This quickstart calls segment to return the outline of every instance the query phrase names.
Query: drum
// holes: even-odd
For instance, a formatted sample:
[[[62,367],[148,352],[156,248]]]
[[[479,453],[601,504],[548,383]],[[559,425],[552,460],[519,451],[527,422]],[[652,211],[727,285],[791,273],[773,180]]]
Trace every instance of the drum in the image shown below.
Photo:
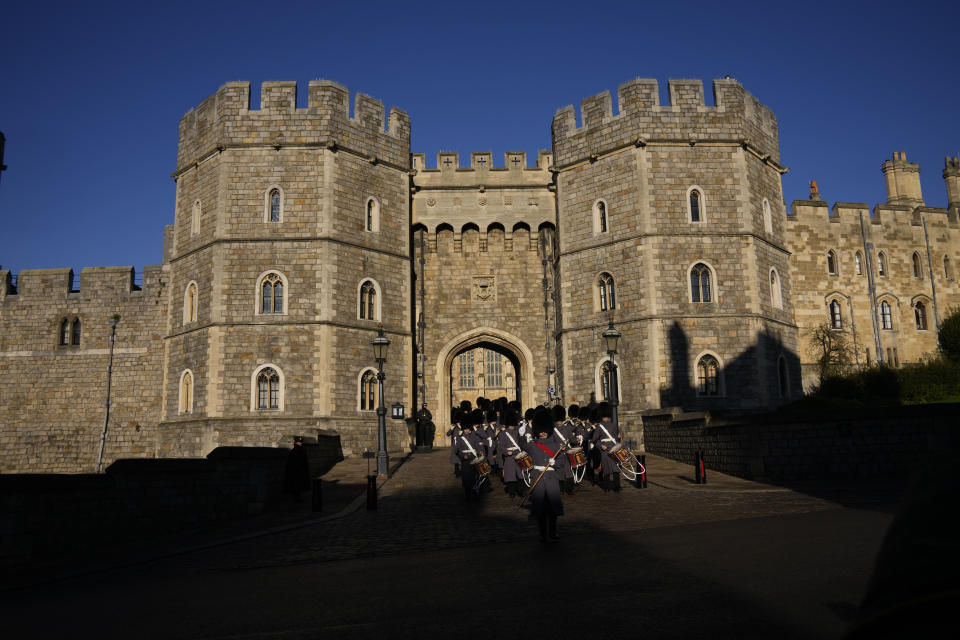
[[[567,454],[571,467],[579,467],[585,465],[587,461],[587,456],[582,447],[574,447],[569,450]]]
[[[534,465],[534,461],[531,455],[523,451],[521,451],[514,455],[514,458],[522,470],[526,470],[531,469]]]
[[[481,458],[473,463],[476,471],[480,476],[486,476],[490,474],[491,470],[490,464]]]
[[[631,455],[628,449],[624,447],[621,443],[617,443],[610,449],[609,453],[621,464],[625,464],[630,461]]]

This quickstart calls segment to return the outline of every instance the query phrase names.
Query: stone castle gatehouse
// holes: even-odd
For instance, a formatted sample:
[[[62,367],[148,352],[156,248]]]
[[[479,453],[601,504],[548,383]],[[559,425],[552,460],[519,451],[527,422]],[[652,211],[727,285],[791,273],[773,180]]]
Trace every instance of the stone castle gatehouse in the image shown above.
[[[832,209],[816,195],[785,207],[777,120],[734,79],[713,81],[714,105],[706,105],[700,80],[670,80],[668,105],[654,80],[638,79],[619,86],[617,115],[608,92],[584,100],[579,114],[565,106],[552,119],[552,148],[528,159],[524,152],[488,153],[439,153],[432,168],[424,154],[410,152],[410,119],[362,93],[354,96],[335,82],[311,81],[307,108],[297,108],[295,82],[264,82],[259,109],[251,109],[248,83],[228,83],[180,121],[174,222],[163,231],[163,263],[136,276],[132,267],[87,268],[76,278],[69,268],[0,273],[0,382],[5,390],[0,413],[0,472],[79,472],[95,470],[103,437],[103,458],[201,456],[218,446],[280,446],[293,435],[328,429],[340,434],[347,455],[376,447],[376,367],[370,342],[381,324],[391,343],[386,365],[385,402],[404,405],[408,416],[427,402],[443,434],[452,402],[478,395],[516,397],[525,407],[544,402],[583,403],[609,392],[601,333],[612,319],[622,336],[618,358],[622,422],[633,437],[642,438],[641,411],[661,407],[762,411],[797,398],[811,381],[806,334],[822,322],[854,335],[858,361],[910,362],[935,349],[938,317],[960,302],[957,280],[960,162],[946,161],[948,208],[925,207],[915,166],[901,153],[883,165],[889,196],[887,204],[837,203]],[[388,419],[389,449],[404,449],[412,439],[407,423]],[[113,344],[109,316],[120,314]],[[110,409],[106,416],[109,357]]]

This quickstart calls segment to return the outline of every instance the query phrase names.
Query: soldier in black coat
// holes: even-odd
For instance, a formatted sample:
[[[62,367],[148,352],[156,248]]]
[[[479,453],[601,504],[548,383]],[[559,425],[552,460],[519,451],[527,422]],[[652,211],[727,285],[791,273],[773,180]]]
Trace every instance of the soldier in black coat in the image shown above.
[[[617,425],[612,420],[612,409],[608,403],[604,402],[600,404],[600,421],[597,425],[593,437],[594,444],[601,450],[601,465],[603,477],[601,484],[606,492],[610,490],[617,492],[621,489],[619,464],[610,451],[615,446],[621,442],[622,436]]]
[[[466,500],[476,499],[479,497],[479,479],[476,463],[484,458],[484,450],[482,442],[474,432],[474,419],[470,416],[463,416],[462,434],[454,438],[453,449],[460,463],[462,484]]]
[[[563,514],[563,508],[559,474],[555,460],[564,454],[560,450],[561,444],[552,437],[553,423],[550,413],[544,410],[536,413],[533,423],[534,440],[523,445],[525,449],[534,459],[532,478],[541,478],[531,492],[531,512],[537,517],[541,542],[559,542],[557,531],[557,517]]]

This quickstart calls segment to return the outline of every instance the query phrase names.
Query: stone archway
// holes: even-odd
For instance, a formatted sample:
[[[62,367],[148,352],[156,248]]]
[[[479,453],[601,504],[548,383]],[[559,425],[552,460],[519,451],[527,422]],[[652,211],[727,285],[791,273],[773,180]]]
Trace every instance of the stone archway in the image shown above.
[[[437,444],[450,444],[445,435],[450,423],[451,393],[451,375],[452,367],[457,356],[465,351],[482,346],[493,349],[505,354],[513,365],[516,372],[516,386],[518,390],[518,399],[524,408],[534,406],[536,382],[535,378],[532,352],[518,337],[501,330],[488,327],[478,327],[462,333],[447,342],[440,350],[436,360],[434,392],[434,421],[436,425]]]

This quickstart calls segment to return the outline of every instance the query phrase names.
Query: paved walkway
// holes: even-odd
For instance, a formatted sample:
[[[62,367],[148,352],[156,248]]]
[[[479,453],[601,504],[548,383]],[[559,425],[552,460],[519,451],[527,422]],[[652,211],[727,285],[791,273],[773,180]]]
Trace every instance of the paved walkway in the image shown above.
[[[465,503],[459,479],[454,477],[447,450],[393,457],[390,478],[380,478],[378,510],[366,510],[366,478],[371,461],[361,458],[346,459],[322,476],[322,512],[312,513],[309,495],[299,504],[285,504],[271,512],[240,521],[218,523],[199,530],[175,534],[11,570],[0,581],[0,589],[12,589],[165,558],[167,562],[201,563],[209,569],[229,569],[318,562],[537,539],[536,524],[526,507],[518,511],[519,500],[508,498],[499,479],[491,480],[491,489],[479,503]],[[564,496],[565,514],[558,523],[561,537],[632,531],[682,525],[836,509],[840,506],[837,500],[708,471],[708,484],[694,484],[692,466],[647,454],[648,488],[642,489],[624,481],[621,493],[606,493],[584,479],[573,497]],[[268,536],[271,542],[266,547],[259,539]]]

